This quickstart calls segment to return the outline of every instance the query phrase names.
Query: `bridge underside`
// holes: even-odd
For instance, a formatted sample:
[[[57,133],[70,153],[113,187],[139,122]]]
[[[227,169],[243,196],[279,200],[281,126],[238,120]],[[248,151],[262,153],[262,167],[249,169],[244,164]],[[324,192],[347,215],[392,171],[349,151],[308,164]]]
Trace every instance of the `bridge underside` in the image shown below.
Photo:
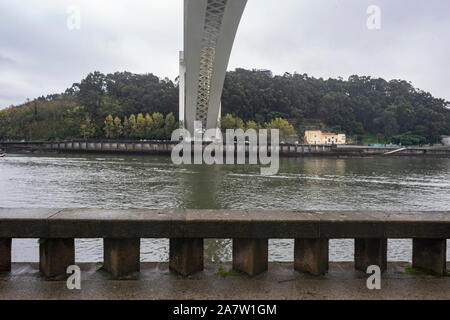
[[[184,52],[180,57],[180,119],[188,130],[193,134],[195,129],[193,124],[197,121],[201,123],[203,129],[217,128],[218,121],[220,117],[221,99],[226,72],[237,29],[247,2],[247,0],[185,0],[184,6]]]

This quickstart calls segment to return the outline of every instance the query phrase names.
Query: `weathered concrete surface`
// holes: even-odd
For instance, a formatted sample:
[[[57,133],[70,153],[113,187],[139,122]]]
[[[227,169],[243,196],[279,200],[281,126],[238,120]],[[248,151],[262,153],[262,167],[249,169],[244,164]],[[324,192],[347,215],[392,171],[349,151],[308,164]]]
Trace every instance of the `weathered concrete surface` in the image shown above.
[[[8,238],[0,238],[0,272],[9,272],[11,269],[11,253],[12,239]]]
[[[49,234],[49,230],[47,222],[47,219],[63,210],[60,209],[24,209],[16,208],[12,209],[6,208],[0,208],[0,238],[12,238],[16,237],[27,238],[47,238]]]
[[[268,270],[268,239],[233,239],[233,269],[247,274],[251,276],[255,276],[263,273]]]
[[[188,278],[182,278],[169,272],[167,264],[150,263],[141,265],[140,280],[121,281],[111,280],[108,273],[96,271],[96,264],[80,264],[82,271],[82,289],[78,291],[68,291],[65,281],[45,282],[40,275],[37,264],[12,264],[12,274],[0,274],[0,299],[195,299],[280,299],[295,300],[306,299],[310,300],[331,299],[450,299],[450,277],[421,276],[405,274],[406,263],[390,263],[388,270],[382,277],[382,291],[371,291],[366,288],[367,275],[362,272],[354,270],[353,263],[349,263],[330,263],[329,274],[317,277],[302,273],[295,272],[291,264],[270,264],[268,272],[252,278],[245,275],[223,277],[217,274],[219,265],[205,264],[205,271]],[[224,263],[223,268],[227,271],[231,266]]]
[[[58,213],[49,219],[49,233],[54,237],[59,237],[63,236],[68,237],[73,236],[77,238],[136,238],[157,237],[168,238],[175,234],[182,236],[184,223],[186,215],[185,210],[158,210],[136,209],[124,210],[120,209],[116,210],[106,209],[68,209]]]
[[[294,267],[296,271],[302,272],[306,272],[315,275],[319,275],[324,274],[328,271],[329,265],[329,239],[295,239],[294,254]]]
[[[447,241],[444,239],[413,239],[413,267],[428,270],[435,273],[439,275],[444,275],[446,271],[446,253]]]
[[[157,238],[219,238],[286,239],[300,238],[304,239],[381,238],[417,238],[446,239],[450,238],[450,211],[435,212],[385,212],[363,211],[305,211],[223,210],[148,210],[144,209],[132,210],[86,209],[47,210],[33,209],[0,209],[0,237],[7,238]]]
[[[170,270],[183,276],[187,276],[192,275],[203,270],[204,268],[204,241],[202,238],[196,239],[189,239],[171,238],[170,243],[169,257],[170,261],[169,266]]]
[[[130,277],[138,278],[137,274],[140,270],[140,238],[132,239],[116,239],[104,238],[104,269],[109,272],[110,272],[114,279],[120,279]]]
[[[75,264],[75,249],[74,238],[71,239],[42,239],[39,248],[39,253],[40,257],[39,268],[42,273],[48,278],[67,278],[66,270],[68,266]]]
[[[387,268],[387,239],[355,239],[355,267],[357,270],[364,271],[371,265],[375,265],[380,267],[381,272],[384,272]]]

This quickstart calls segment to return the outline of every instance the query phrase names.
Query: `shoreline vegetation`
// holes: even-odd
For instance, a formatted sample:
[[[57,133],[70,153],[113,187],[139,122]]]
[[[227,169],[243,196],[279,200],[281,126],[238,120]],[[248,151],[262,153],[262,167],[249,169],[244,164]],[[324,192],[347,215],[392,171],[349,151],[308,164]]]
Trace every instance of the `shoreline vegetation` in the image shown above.
[[[345,133],[354,144],[388,144],[415,145],[440,143],[442,135],[450,135],[450,102],[433,97],[430,93],[415,88],[408,81],[376,79],[352,75],[348,80],[315,78],[304,74],[286,74],[274,77],[272,73],[255,70],[237,69],[227,73],[222,100],[223,117],[220,124],[222,129],[280,129],[282,138],[293,137],[300,141],[304,131],[314,129]],[[79,83],[75,83],[63,93],[43,96],[18,106],[11,106],[0,111],[0,141],[16,140],[38,141],[81,139],[151,139],[164,140],[169,138],[172,131],[178,127],[178,80],[161,79],[152,74],[139,75],[123,71],[105,75],[94,71]]]

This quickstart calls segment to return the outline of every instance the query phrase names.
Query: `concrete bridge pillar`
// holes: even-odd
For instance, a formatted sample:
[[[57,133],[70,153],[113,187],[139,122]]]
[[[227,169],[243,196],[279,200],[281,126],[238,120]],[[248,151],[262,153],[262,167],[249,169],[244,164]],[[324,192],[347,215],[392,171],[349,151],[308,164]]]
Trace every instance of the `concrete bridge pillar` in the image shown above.
[[[180,57],[180,121],[183,121],[185,128],[193,135],[196,130],[195,121],[201,122],[203,129],[216,129],[221,110],[221,98],[228,64],[235,37],[247,0],[185,0],[184,5],[185,20],[184,25],[184,50]]]
[[[251,276],[255,276],[265,272],[268,270],[268,239],[233,239],[233,269],[237,271],[245,273]]]
[[[355,239],[355,269],[366,272],[368,267],[372,265],[375,265],[380,267],[381,272],[384,272],[387,268],[387,239]]]
[[[46,278],[63,278],[67,277],[66,271],[68,266],[75,264],[75,252],[74,239],[41,239],[39,249],[40,255],[39,268]]]
[[[4,238],[0,239],[0,272],[7,272],[11,271],[11,249],[12,239],[8,238]]]
[[[295,239],[294,256],[294,267],[296,271],[309,273],[313,275],[321,275],[327,273],[329,266],[329,239]]]
[[[115,280],[132,276],[140,271],[140,238],[132,239],[118,239],[104,238],[104,269],[112,275]]]
[[[426,270],[435,273],[439,275],[444,275],[446,272],[446,239],[413,239],[413,268],[417,268]]]

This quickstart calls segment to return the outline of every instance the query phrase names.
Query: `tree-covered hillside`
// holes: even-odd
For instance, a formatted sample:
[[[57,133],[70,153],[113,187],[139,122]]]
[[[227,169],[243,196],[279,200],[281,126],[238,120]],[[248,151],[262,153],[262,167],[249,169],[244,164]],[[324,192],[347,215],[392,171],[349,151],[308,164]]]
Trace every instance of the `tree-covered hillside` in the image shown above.
[[[439,141],[441,135],[450,134],[450,115],[449,102],[434,97],[430,94],[415,88],[409,82],[398,80],[389,81],[367,77],[352,76],[348,80],[338,79],[319,79],[303,74],[287,74],[273,77],[267,72],[238,69],[227,74],[222,102],[223,114],[230,114],[253,126],[264,125],[278,118],[284,118],[295,124],[296,130],[301,134],[308,123],[320,122],[330,129],[340,130],[352,135],[375,135],[381,140],[404,135],[423,137],[420,141],[435,142]],[[128,119],[132,115],[153,116],[156,112],[158,119],[163,115],[166,119],[172,112],[178,120],[178,84],[167,79],[161,79],[151,74],[140,75],[123,72],[105,75],[95,71],[62,94],[42,97],[19,106],[13,107],[0,111],[0,139],[24,139],[28,140],[76,138],[86,137],[86,128],[88,124],[89,136],[100,138],[108,137],[108,130],[105,121],[110,114],[113,119]]]

